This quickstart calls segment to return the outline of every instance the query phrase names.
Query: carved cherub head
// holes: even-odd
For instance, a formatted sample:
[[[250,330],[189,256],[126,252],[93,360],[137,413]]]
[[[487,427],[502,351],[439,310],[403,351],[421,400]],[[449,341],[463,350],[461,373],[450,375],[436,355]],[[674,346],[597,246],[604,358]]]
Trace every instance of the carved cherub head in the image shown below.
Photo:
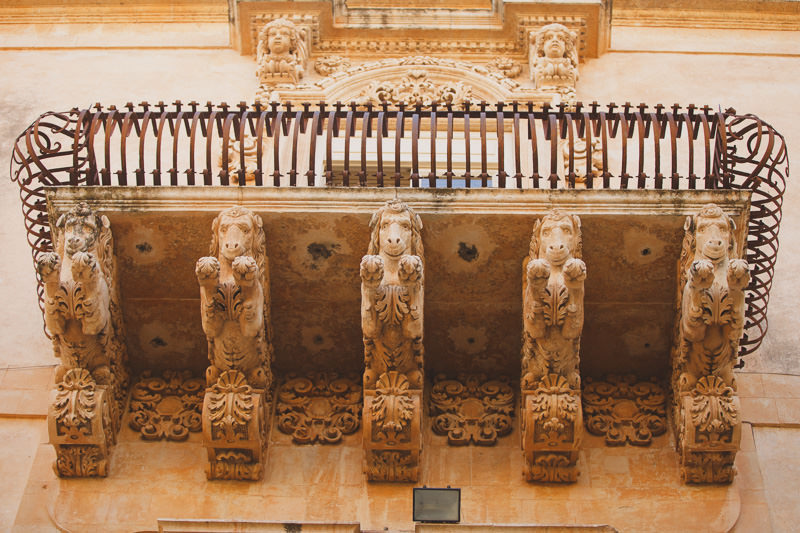
[[[551,59],[568,59],[571,64],[577,67],[578,63],[577,50],[576,45],[577,35],[562,24],[554,23],[545,26],[538,31],[532,36],[533,52],[537,58],[541,57]]]
[[[557,210],[553,210],[543,218],[535,222],[530,247],[530,257],[547,259],[553,265],[562,265],[570,258],[580,259],[582,255],[581,219],[576,215],[568,215]]]
[[[103,232],[110,232],[110,224],[107,217],[98,215],[85,203],[81,202],[59,218],[56,225],[59,235],[59,239],[64,248],[64,252],[70,257],[77,252],[85,252],[90,251],[95,247]]]
[[[299,60],[304,61],[307,56],[305,42],[303,38],[302,31],[292,22],[285,18],[280,18],[267,23],[259,33],[258,41],[259,58],[263,54],[279,55],[294,54]]]
[[[370,222],[371,237],[368,254],[376,255],[382,252],[392,257],[398,257],[402,255],[415,255],[423,257],[423,247],[421,237],[422,222],[419,216],[409,207],[404,203],[398,200],[393,200],[388,202],[374,213]]]
[[[735,231],[736,227],[733,219],[723,212],[721,208],[714,204],[706,204],[697,214],[688,216],[684,225],[689,241],[694,243],[694,259],[706,259],[715,263],[735,257],[736,251]]]
[[[210,255],[230,263],[239,256],[249,256],[255,258],[259,268],[263,269],[266,254],[265,237],[262,218],[248,209],[239,206],[235,206],[221,212],[214,220],[212,226],[212,238]]]

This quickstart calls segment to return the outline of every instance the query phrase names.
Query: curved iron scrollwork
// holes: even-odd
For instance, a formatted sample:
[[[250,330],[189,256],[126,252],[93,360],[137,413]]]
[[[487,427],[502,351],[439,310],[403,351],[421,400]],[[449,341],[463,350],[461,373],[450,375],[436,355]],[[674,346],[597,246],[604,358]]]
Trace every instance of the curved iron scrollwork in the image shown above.
[[[716,114],[708,107],[681,107],[581,104],[553,108],[524,103],[418,107],[327,104],[232,106],[177,102],[170,106],[145,104],[44,113],[16,139],[11,160],[11,179],[19,184],[23,215],[34,259],[53,248],[43,187],[65,185],[210,186],[236,184],[240,186],[366,186],[545,188],[662,189],[748,189],[753,191],[745,257],[754,270],[747,294],[747,324],[739,355],[756,351],[767,330],[767,307],[777,253],[782,201],[788,175],[788,157],[784,138],[769,125],[753,115],[738,115],[732,110]],[[401,139],[411,139],[411,164],[400,157]],[[345,154],[338,168],[333,165],[335,143]],[[39,279],[38,295],[41,308],[44,294]],[[456,150],[464,160],[455,162]]]

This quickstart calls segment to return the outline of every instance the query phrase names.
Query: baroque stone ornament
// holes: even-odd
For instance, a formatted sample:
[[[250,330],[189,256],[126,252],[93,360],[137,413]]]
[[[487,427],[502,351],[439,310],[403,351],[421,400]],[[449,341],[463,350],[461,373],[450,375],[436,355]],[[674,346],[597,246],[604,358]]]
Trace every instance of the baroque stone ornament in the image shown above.
[[[499,72],[504,76],[511,79],[516,78],[522,72],[522,67],[508,56],[499,56],[488,63],[489,70],[494,70]]]
[[[574,100],[578,75],[578,69],[577,34],[561,24],[553,23],[545,26],[535,32],[530,32],[530,41],[529,62],[531,75],[537,90],[552,90],[558,92],[566,100]]]
[[[582,243],[579,217],[553,210],[534,224],[529,254],[523,262],[523,304],[522,395],[522,443],[525,460],[524,474],[529,481],[572,482],[578,477],[576,463],[582,436],[582,414],[580,394],[579,352],[584,313],[584,283],[587,268],[581,258]]]
[[[428,78],[428,72],[424,69],[412,69],[399,82],[391,80],[376,82],[371,84],[362,95],[360,103],[372,103],[376,104],[387,103],[395,105],[404,104],[411,107],[416,106],[429,106],[433,104],[462,104],[470,101],[472,93],[471,87],[461,82],[457,82],[437,84]]]
[[[110,448],[115,442],[128,392],[128,375],[125,336],[121,313],[112,235],[108,218],[97,214],[86,203],[80,203],[59,218],[53,230],[56,237],[56,252],[42,254],[37,263],[37,271],[44,283],[45,299],[45,323],[52,337],[55,355],[61,360],[55,374],[55,388],[48,414],[49,437],[57,452],[55,468],[58,475],[68,477],[107,476]]]
[[[162,376],[153,376],[147,371],[132,388],[130,408],[131,416],[129,424],[132,429],[140,432],[142,439],[151,441],[165,439],[173,441],[185,441],[189,436],[189,432],[201,432],[201,415],[204,392],[203,379],[195,377],[188,371],[165,371]]]
[[[718,205],[708,204],[695,215],[687,217],[682,251],[679,263],[679,284],[676,338],[672,351],[673,371],[672,378],[674,419],[683,480],[689,483],[730,483],[734,475],[733,463],[740,444],[741,432],[740,409],[733,372],[744,324],[744,291],[750,280],[749,265],[738,257],[734,222]]]
[[[319,373],[304,377],[290,377],[279,389],[277,395],[277,408],[278,428],[284,433],[292,435],[293,442],[300,444],[333,444],[341,442],[343,436],[355,433],[360,428],[361,410],[361,387],[353,380],[341,377],[334,373]]]
[[[365,347],[364,403],[363,412],[367,479],[379,481],[417,481],[421,448],[421,402],[423,383],[423,316],[424,286],[423,249],[421,237],[422,222],[415,212],[400,200],[387,201],[370,220],[371,236],[367,254],[361,260],[362,328]]]
[[[220,212],[212,224],[211,256],[198,259],[196,273],[200,285],[202,326],[208,340],[210,365],[206,372],[206,388],[202,414],[203,437],[210,463],[207,473],[209,479],[259,479],[262,473],[262,461],[266,444],[266,414],[272,382],[271,364],[272,356],[269,297],[269,276],[265,234],[261,217],[242,207],[236,206]]]
[[[436,376],[430,399],[430,410],[433,431],[440,435],[447,435],[449,445],[466,445],[471,443],[488,446],[496,445],[498,438],[509,434],[513,428],[512,421],[514,409],[514,393],[509,381],[505,379],[488,380],[484,375],[460,375],[457,380],[447,379],[443,376]]]
[[[285,18],[280,18],[271,21],[264,26],[258,35],[257,56],[257,76],[261,84],[269,85],[279,83],[296,83],[304,76],[306,63],[308,55],[306,41],[306,30],[297,26],[291,21]]]
[[[331,55],[316,60],[314,66],[316,72],[323,76],[328,76],[336,72],[347,69],[351,66],[349,60],[341,56]]]
[[[591,434],[605,437],[606,444],[610,446],[619,446],[627,443],[639,446],[649,446],[653,437],[666,433],[666,394],[660,385],[653,381],[638,382],[635,375],[610,375],[603,381],[588,380],[584,387],[582,399],[586,428]]]

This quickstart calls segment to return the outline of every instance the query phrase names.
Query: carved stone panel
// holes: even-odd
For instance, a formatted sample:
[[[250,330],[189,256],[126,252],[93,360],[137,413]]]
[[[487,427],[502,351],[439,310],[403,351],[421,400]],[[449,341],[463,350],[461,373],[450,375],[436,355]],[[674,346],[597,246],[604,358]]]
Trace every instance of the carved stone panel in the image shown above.
[[[61,360],[55,374],[56,385],[48,416],[50,439],[57,451],[56,472],[63,477],[106,476],[110,449],[115,441],[127,397],[129,376],[112,235],[108,218],[97,214],[86,203],[79,203],[59,218],[54,227],[56,251],[42,254],[36,263],[37,271],[44,284],[44,307],[46,328],[52,337],[55,355]]]
[[[525,459],[525,476],[530,481],[571,482],[577,479],[576,463],[583,430],[580,391],[579,354],[584,312],[584,281],[586,277],[586,266],[581,258],[580,218],[553,210],[534,224],[529,253],[523,262],[523,286],[522,413],[523,447]]]
[[[555,23],[545,26],[534,32],[530,32],[530,41],[531,45],[529,53],[530,72],[537,89],[555,91],[563,95],[564,99],[571,100],[575,98],[576,83],[578,78],[578,67],[577,34],[561,24]]]
[[[735,238],[735,222],[716,205],[708,204],[696,214],[687,218],[678,274],[679,278],[676,336],[672,352],[673,368],[672,385],[675,428],[684,481],[692,483],[730,483],[733,478],[733,462],[740,443],[741,419],[733,370],[736,361],[744,323],[744,291],[750,280],[749,265],[738,257],[739,251]]]
[[[498,438],[509,434],[513,428],[514,394],[510,383],[507,379],[487,380],[486,376],[468,375],[460,375],[457,380],[450,380],[442,376],[437,376],[430,396],[430,410],[433,431],[440,435],[446,435],[450,445],[466,445],[472,443],[478,445],[495,445]]]
[[[355,433],[360,426],[362,404],[361,399],[361,386],[353,380],[339,376],[333,373],[319,373],[304,377],[289,377],[277,391],[277,425],[282,432],[291,435],[294,442],[300,444],[333,444],[341,442],[343,436]]]
[[[652,443],[652,438],[666,433],[666,393],[656,381],[638,381],[634,375],[621,376],[611,375],[603,381],[588,380],[584,387],[582,399],[586,428],[592,434],[605,437],[606,444],[610,446],[619,446],[627,443],[639,446],[647,446]]]
[[[423,327],[424,273],[420,218],[403,202],[395,200],[388,202],[375,213],[370,221],[371,235],[368,251],[361,261],[361,311],[365,356],[363,421],[367,476],[371,481],[416,481],[418,474],[418,461],[421,448],[421,401],[423,382]]]
[[[137,383],[132,388],[130,407],[131,415],[129,426],[139,432],[143,440],[160,440],[185,441],[189,436],[189,432],[201,432],[201,415],[204,393],[204,384],[202,379],[193,376],[191,372],[165,371],[162,376],[153,376],[148,372],[144,373]]]
[[[287,18],[280,18],[271,21],[264,26],[258,35],[257,56],[257,74],[259,81],[262,85],[269,85],[279,83],[296,83],[304,76],[306,63],[308,55],[306,39],[306,29],[298,26]]]
[[[219,213],[212,225],[211,256],[198,259],[196,273],[200,286],[202,326],[207,338],[210,364],[206,372],[206,391],[202,411],[204,443],[208,450],[210,463],[207,473],[210,479],[259,479],[262,473],[261,463],[266,442],[266,417],[268,396],[272,383],[271,361],[273,352],[271,339],[268,259],[266,255],[266,241],[261,217],[244,208],[236,206]]]

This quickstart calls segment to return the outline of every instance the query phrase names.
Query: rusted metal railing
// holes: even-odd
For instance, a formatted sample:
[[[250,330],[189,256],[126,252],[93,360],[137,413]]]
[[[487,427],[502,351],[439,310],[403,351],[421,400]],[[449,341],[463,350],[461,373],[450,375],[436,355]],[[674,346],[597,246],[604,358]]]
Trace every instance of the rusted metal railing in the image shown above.
[[[219,105],[175,102],[171,107],[164,104],[85,109],[43,115],[18,137],[12,154],[11,178],[19,184],[28,238],[34,257],[53,248],[43,186],[74,185],[198,186],[231,185],[262,187],[336,186],[550,188],[663,189],[749,189],[753,191],[746,257],[752,268],[752,280],[747,292],[747,321],[741,356],[757,349],[767,330],[767,307],[777,253],[782,200],[788,173],[788,158],[783,137],[758,117],[689,106],[576,105],[569,108],[536,108],[527,104],[486,104],[421,108],[326,105]],[[40,279],[39,298],[43,297]]]

